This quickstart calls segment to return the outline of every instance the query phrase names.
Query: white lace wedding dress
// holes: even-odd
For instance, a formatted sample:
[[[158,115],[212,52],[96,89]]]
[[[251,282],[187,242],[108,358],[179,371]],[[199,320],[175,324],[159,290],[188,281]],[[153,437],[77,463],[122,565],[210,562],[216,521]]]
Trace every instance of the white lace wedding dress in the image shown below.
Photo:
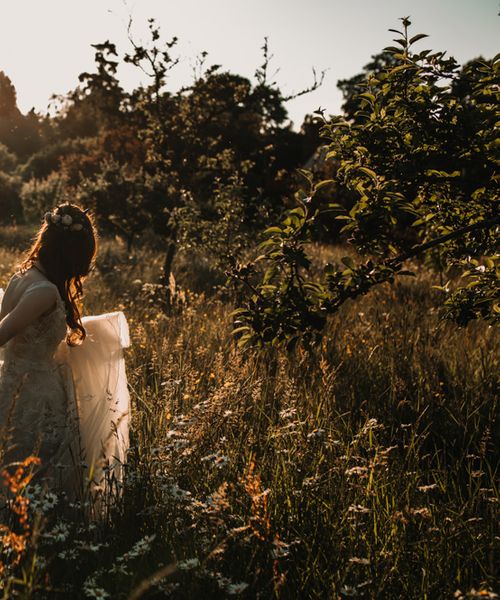
[[[5,463],[23,460],[33,454],[42,460],[36,478],[55,490],[65,492],[71,500],[82,499],[84,490],[99,491],[121,483],[128,444],[129,396],[122,349],[129,345],[128,329],[124,314],[119,312],[84,318],[83,323],[88,335],[80,346],[68,347],[64,340],[66,333],[65,308],[62,300],[59,295],[54,311],[37,319],[20,334],[11,339],[0,351],[0,425],[6,445]],[[49,280],[33,282],[20,295],[29,294],[41,286],[55,286]],[[22,276],[15,275],[8,286],[22,286]],[[3,294],[0,289],[0,307]]]

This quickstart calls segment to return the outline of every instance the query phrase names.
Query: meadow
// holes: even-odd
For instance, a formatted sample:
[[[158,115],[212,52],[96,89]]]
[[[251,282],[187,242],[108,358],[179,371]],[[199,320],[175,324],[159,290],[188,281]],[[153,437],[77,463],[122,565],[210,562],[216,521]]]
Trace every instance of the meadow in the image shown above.
[[[180,254],[176,260],[178,292],[170,315],[161,310],[162,287],[158,284],[163,258],[144,243],[130,252],[117,240],[103,238],[96,269],[87,282],[85,308],[87,315],[123,309],[130,325],[131,345],[125,354],[132,402],[131,444],[123,495],[104,521],[96,524],[60,515],[58,506],[32,505],[24,544],[13,566],[13,551],[3,556],[3,598],[219,599],[228,597],[297,599],[356,598],[412,599],[497,597],[495,555],[498,551],[498,455],[494,444],[497,413],[498,336],[493,328],[473,321],[465,329],[441,320],[437,310],[439,277],[422,264],[416,264],[417,277],[382,285],[358,300],[349,302],[329,322],[321,347],[313,351],[297,350],[294,354],[238,349],[231,335],[233,302],[223,286],[212,289],[210,269],[199,254]],[[0,287],[5,286],[29,234],[25,228],[5,228],[0,232]],[[342,256],[342,248],[316,244],[311,252],[318,264],[327,256]],[[17,515],[9,516],[14,529]]]

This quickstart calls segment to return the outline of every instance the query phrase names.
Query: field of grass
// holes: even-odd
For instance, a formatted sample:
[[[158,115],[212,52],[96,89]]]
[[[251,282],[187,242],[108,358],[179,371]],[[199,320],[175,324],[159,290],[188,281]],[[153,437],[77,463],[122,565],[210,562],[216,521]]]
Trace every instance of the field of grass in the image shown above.
[[[162,289],[151,283],[157,281],[162,258],[142,247],[129,256],[117,242],[103,241],[98,267],[87,283],[86,311],[92,314],[120,309],[126,313],[133,342],[125,355],[132,400],[131,446],[123,497],[105,523],[90,524],[65,518],[56,522],[38,517],[30,530],[30,539],[17,567],[3,570],[4,597],[45,598],[133,598],[216,599],[225,597],[300,599],[360,598],[411,599],[495,597],[498,552],[498,449],[495,445],[496,391],[498,383],[498,333],[478,322],[463,329],[438,321],[436,280],[422,267],[417,278],[382,287],[346,307],[330,322],[322,345],[313,355],[300,352],[289,358],[269,352],[262,354],[237,350],[230,336],[232,306],[222,293],[195,293],[196,260],[184,274],[185,293],[170,317],[159,310]],[[22,231],[0,234],[0,286],[5,285],[24,239]],[[337,251],[318,246],[317,257]]]

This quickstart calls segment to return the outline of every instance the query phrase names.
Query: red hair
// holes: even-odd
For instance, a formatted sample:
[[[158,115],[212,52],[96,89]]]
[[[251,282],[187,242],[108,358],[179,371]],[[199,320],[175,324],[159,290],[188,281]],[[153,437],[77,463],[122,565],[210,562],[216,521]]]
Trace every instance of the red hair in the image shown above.
[[[68,203],[57,206],[51,213],[54,218],[49,213],[37,234],[31,247],[20,265],[22,271],[28,270],[37,261],[41,264],[49,280],[56,285],[64,302],[66,310],[66,321],[69,329],[66,339],[67,344],[72,346],[77,345],[85,339],[86,333],[81,321],[81,300],[83,296],[83,289],[82,280],[89,272],[93,265],[97,249],[97,236],[95,226],[92,219],[83,209],[76,205]],[[63,224],[70,219],[63,219],[66,214],[70,216],[73,227]]]

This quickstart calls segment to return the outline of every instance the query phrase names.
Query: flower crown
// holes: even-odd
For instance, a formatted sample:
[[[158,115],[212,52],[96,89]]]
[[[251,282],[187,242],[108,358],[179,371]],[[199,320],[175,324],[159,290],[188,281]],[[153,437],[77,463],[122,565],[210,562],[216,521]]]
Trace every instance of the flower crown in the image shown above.
[[[73,231],[82,231],[84,226],[81,222],[75,222],[73,218],[70,214],[66,213],[61,214],[57,212],[49,212],[51,211],[45,213],[44,218],[45,222],[49,225],[52,224],[62,228],[66,230]],[[83,210],[83,214],[87,213],[89,209]]]

